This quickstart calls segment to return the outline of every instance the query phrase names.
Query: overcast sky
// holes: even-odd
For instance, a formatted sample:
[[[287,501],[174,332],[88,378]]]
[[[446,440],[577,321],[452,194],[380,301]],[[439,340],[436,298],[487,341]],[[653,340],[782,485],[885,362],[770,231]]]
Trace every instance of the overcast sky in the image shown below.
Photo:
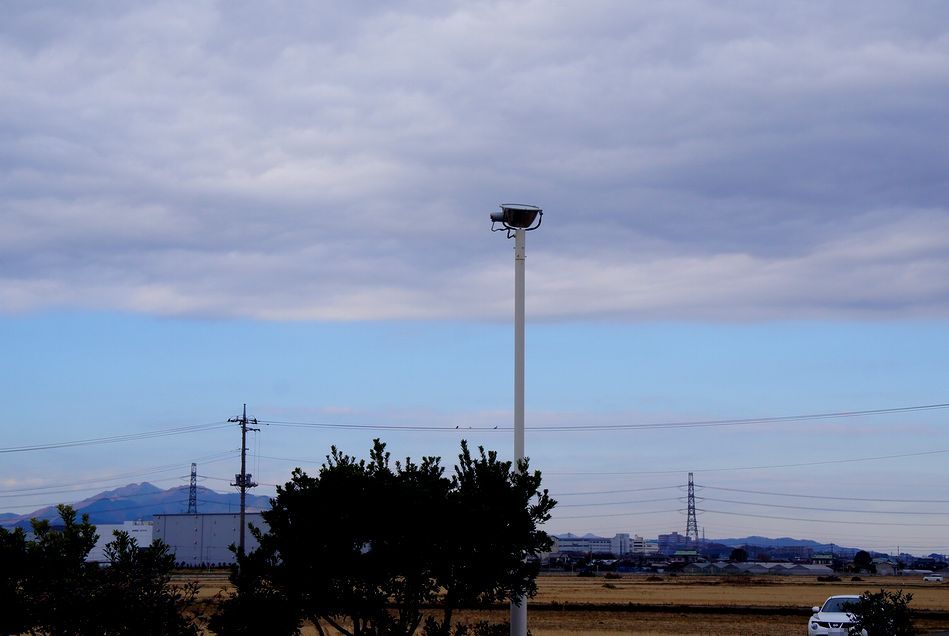
[[[865,547],[947,552],[949,433],[945,409],[695,428],[543,431],[544,426],[601,427],[876,410],[946,403],[945,364],[949,350],[949,7],[945,2],[445,2],[349,3],[39,2],[8,2],[0,34],[0,333],[6,448],[223,422],[247,402],[253,416],[275,422],[258,435],[260,482],[280,483],[300,460],[318,463],[333,442],[358,455],[380,434],[398,455],[440,454],[451,464],[461,437],[510,453],[512,242],[489,231],[488,215],[503,201],[544,207],[543,228],[528,236],[528,453],[562,503],[549,529],[647,535],[686,528],[680,489],[693,469],[707,499],[699,523],[710,537],[756,534],[803,536]],[[213,428],[207,432],[53,450],[5,453],[0,469],[0,510],[24,511],[64,498],[63,485],[90,480],[86,494],[133,480],[174,486],[198,459],[209,486],[223,491],[235,472],[236,432]],[[778,494],[735,493],[712,488],[740,488]]]

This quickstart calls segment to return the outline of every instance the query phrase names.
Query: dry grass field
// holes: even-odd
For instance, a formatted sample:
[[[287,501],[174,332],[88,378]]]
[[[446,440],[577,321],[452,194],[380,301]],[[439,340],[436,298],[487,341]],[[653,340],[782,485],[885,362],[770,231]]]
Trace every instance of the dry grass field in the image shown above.
[[[538,579],[539,593],[529,605],[529,625],[534,636],[562,636],[568,634],[584,634],[592,636],[616,636],[620,634],[637,634],[645,636],[700,635],[800,635],[806,633],[806,622],[812,606],[835,594],[858,594],[867,590],[902,589],[913,594],[912,607],[922,613],[917,625],[926,632],[949,631],[949,584],[924,583],[920,577],[866,577],[863,581],[819,582],[812,577],[755,577],[748,579],[696,576],[662,576],[660,581],[649,581],[645,575],[626,575],[619,579],[548,575]],[[202,587],[201,598],[210,599],[227,588],[226,578],[220,575],[200,576]],[[505,610],[460,613],[463,619],[501,621],[508,617]],[[315,630],[307,629],[305,634],[316,634]]]

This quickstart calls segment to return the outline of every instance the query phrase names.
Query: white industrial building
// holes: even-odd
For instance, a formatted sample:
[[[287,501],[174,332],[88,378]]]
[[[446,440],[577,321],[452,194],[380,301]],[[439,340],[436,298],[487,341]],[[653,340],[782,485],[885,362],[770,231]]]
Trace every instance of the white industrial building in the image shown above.
[[[235,555],[228,547],[239,544],[240,513],[191,514],[155,514],[154,537],[169,545],[170,549],[175,555],[176,562],[185,566],[193,566],[231,564],[235,562]],[[245,522],[266,531],[267,526],[260,513],[247,512],[245,516]],[[258,543],[249,530],[245,530],[245,551],[249,552],[257,547]]]
[[[105,554],[105,546],[114,540],[114,531],[124,531],[135,541],[139,547],[148,547],[153,542],[153,523],[149,521],[126,521],[122,524],[96,524],[97,540],[95,545],[86,557],[86,561],[102,563],[108,560]]]
[[[598,536],[591,534],[586,534],[582,536],[578,536],[571,533],[552,537],[554,542],[553,552],[566,553],[599,554],[612,554],[618,557],[629,553],[631,549],[631,542],[629,533],[620,533],[611,538]]]

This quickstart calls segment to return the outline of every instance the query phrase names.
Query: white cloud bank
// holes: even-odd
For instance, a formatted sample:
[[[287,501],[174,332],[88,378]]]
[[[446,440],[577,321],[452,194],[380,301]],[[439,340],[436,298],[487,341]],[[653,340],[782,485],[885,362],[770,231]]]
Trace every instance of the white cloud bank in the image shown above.
[[[85,308],[177,315],[245,316],[269,320],[482,319],[508,318],[511,292],[511,245],[488,231],[487,215],[499,201],[539,203],[548,211],[543,229],[528,238],[531,318],[722,319],[949,316],[949,113],[949,7],[942,3],[823,3],[765,6],[758,3],[590,3],[502,2],[425,4],[408,2],[374,7],[161,3],[84,5],[24,3],[12,8],[0,29],[0,141],[0,312]]]

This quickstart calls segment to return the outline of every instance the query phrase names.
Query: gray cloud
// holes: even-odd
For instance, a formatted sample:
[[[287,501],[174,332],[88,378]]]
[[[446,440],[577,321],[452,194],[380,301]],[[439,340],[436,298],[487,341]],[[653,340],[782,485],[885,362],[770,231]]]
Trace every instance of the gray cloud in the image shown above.
[[[877,317],[947,315],[949,126],[944,107],[949,94],[949,8],[941,3],[847,3],[764,6],[754,3],[585,3],[583,7],[540,2],[411,3],[339,6],[163,3],[83,5],[29,3],[10,10],[0,34],[5,69],[0,83],[0,293],[0,309],[17,312],[64,306],[179,315],[242,315],[268,319],[506,318],[510,310],[510,245],[487,232],[486,214],[501,200],[536,202],[548,211],[544,229],[529,238],[531,314],[548,319]]]

